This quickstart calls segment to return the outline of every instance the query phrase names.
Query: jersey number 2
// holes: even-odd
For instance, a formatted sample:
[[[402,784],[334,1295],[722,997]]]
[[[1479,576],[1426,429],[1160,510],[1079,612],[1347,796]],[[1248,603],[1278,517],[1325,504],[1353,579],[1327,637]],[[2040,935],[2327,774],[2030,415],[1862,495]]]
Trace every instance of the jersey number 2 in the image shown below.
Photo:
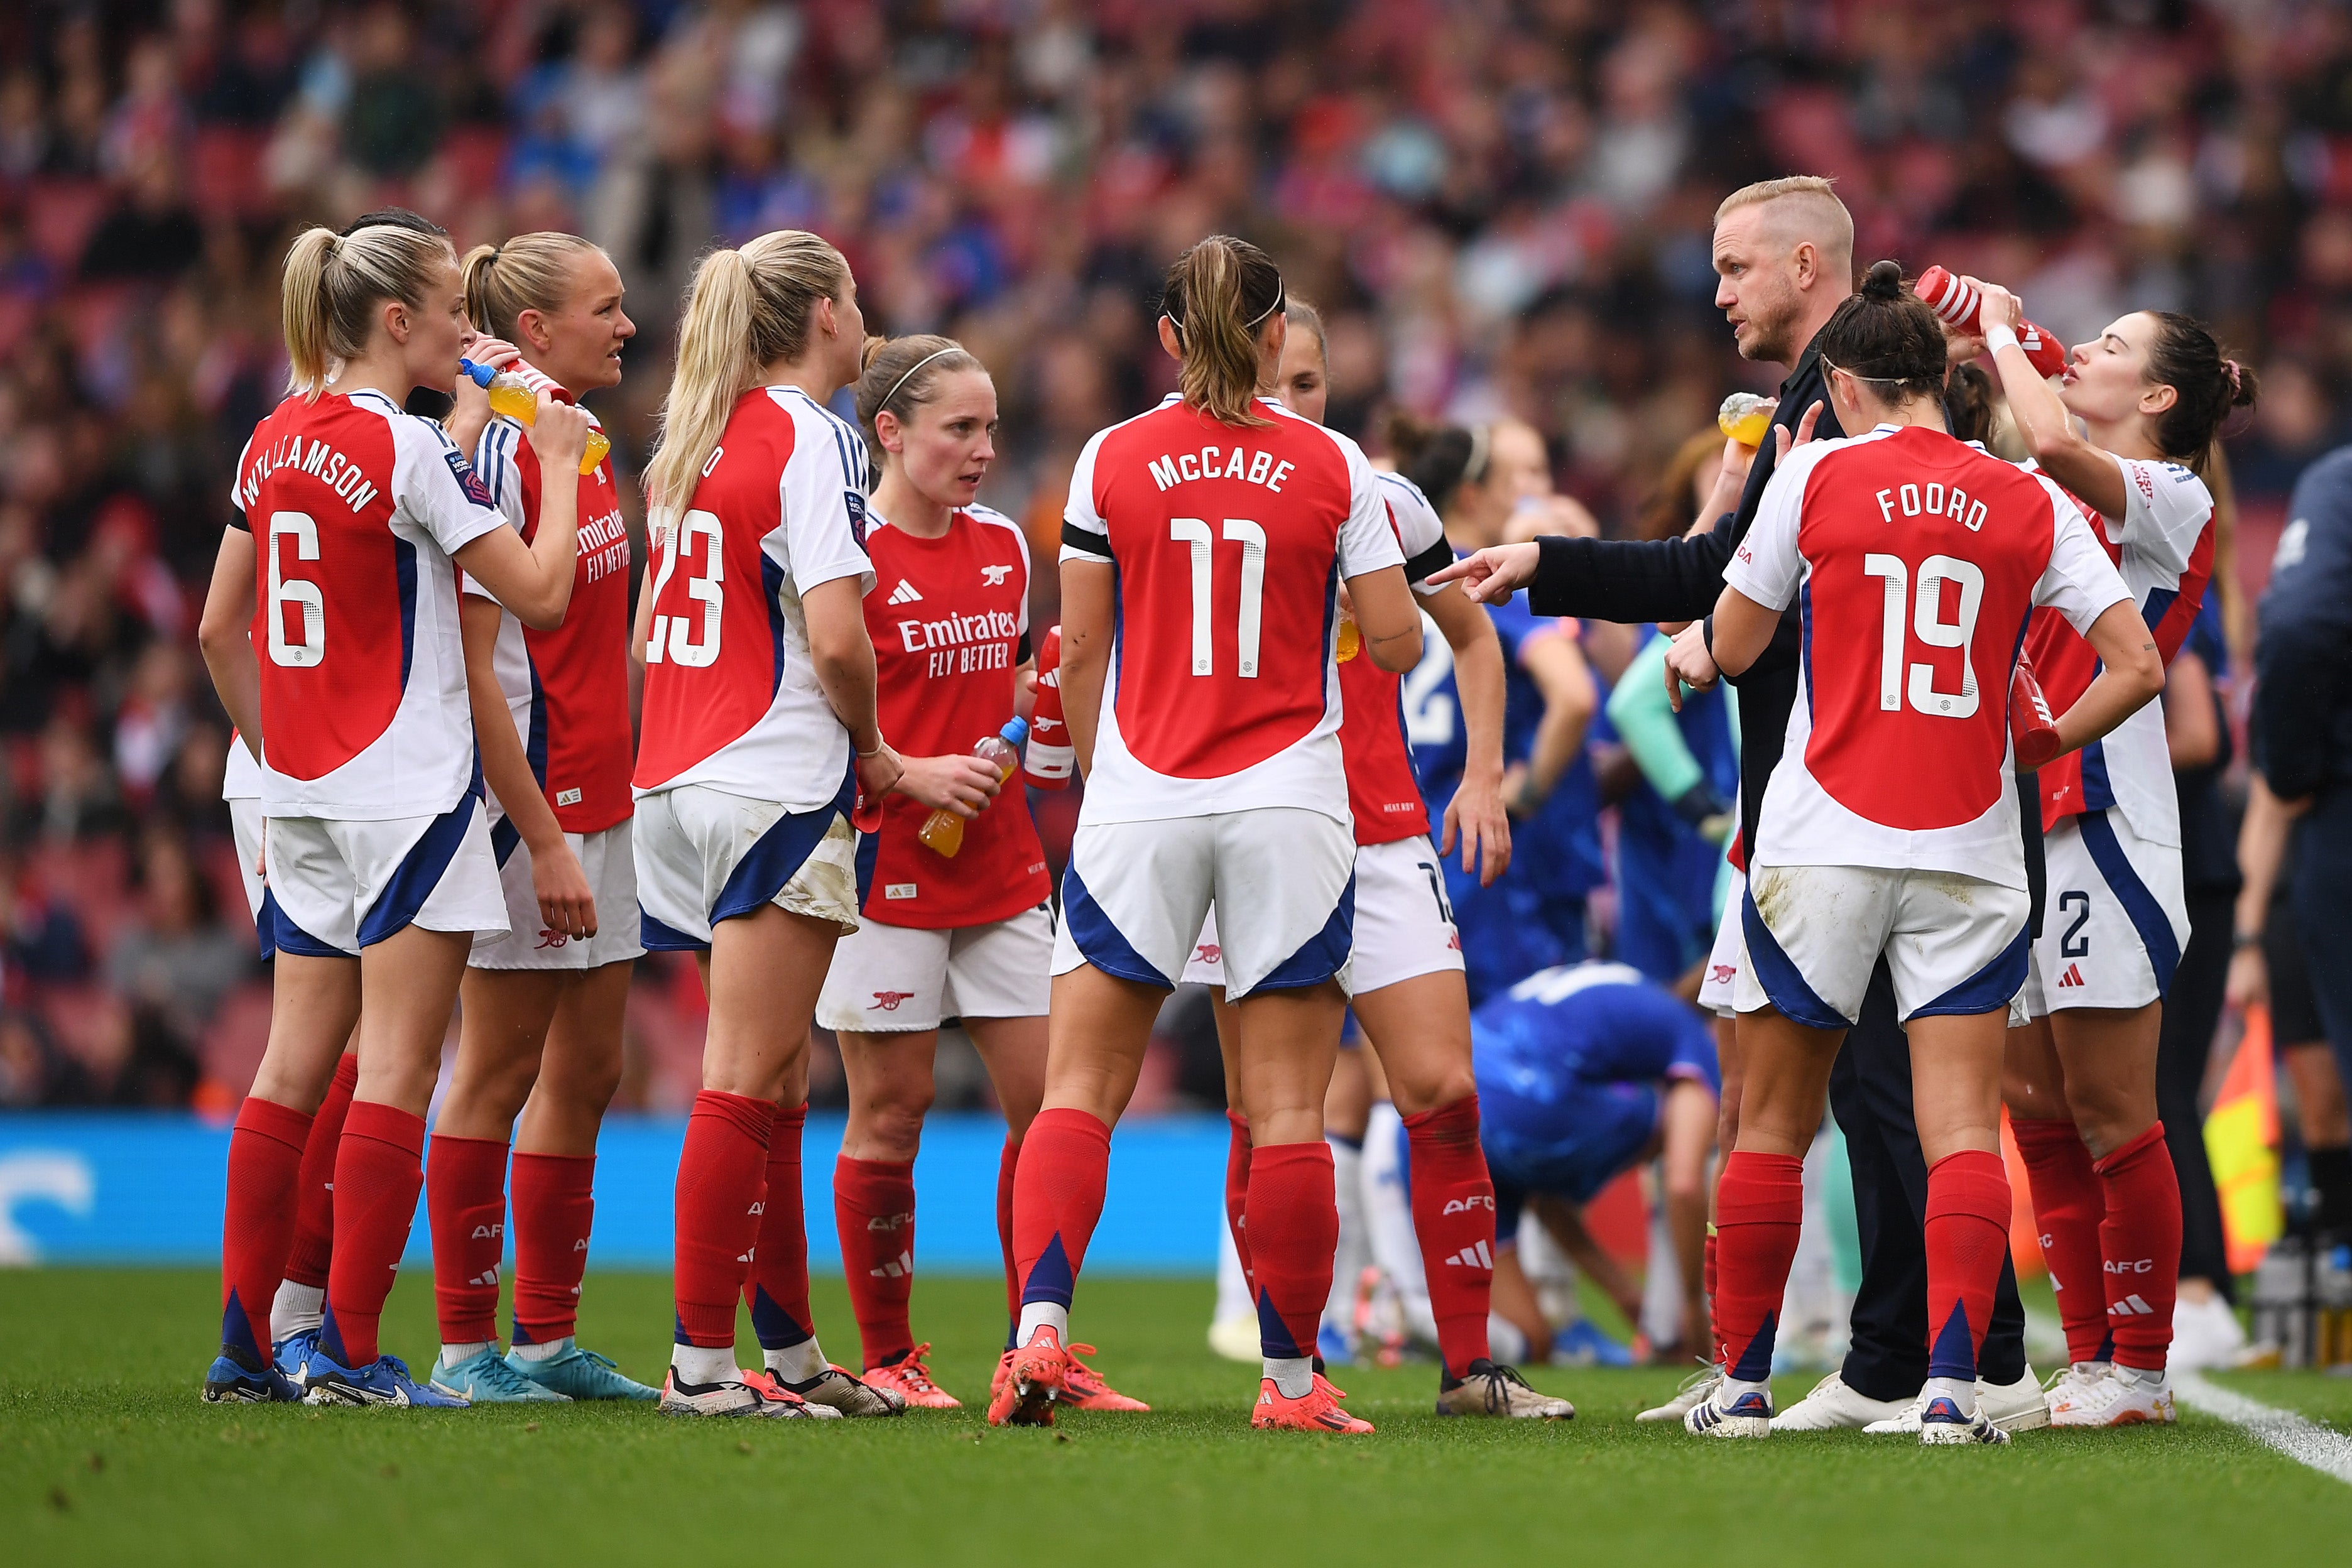
[[[1265,528],[1252,521],[1227,519],[1223,521],[1223,538],[1243,545],[1237,633],[1237,673],[1247,679],[1258,677],[1261,639],[1263,584],[1267,544]],[[1205,520],[1171,519],[1171,540],[1189,545],[1191,553],[1192,643],[1191,673],[1197,678],[1210,676],[1213,668],[1211,623],[1213,601],[1212,532]]]
[[[1885,580],[1880,675],[1880,710],[1898,710],[1907,699],[1910,707],[1925,716],[1966,719],[1978,713],[1980,697],[1969,651],[1984,591],[1983,571],[1970,562],[1941,554],[1931,555],[1919,566],[1916,605],[1910,601],[1908,566],[1901,557],[1874,552],[1864,556],[1864,574]],[[1961,651],[1961,684],[1957,693],[1937,690],[1934,666],[1924,662],[1909,664],[1906,681],[1906,623],[1920,642],[1931,647],[1958,648]],[[1948,581],[1959,593],[1956,621],[1942,621],[1942,587]]]
[[[707,668],[717,660],[721,647],[724,565],[722,524],[717,515],[704,510],[688,510],[663,561],[652,592],[656,606],[680,560],[698,534],[708,540],[702,574],[689,574],[686,585],[688,597],[702,604],[700,638],[695,641],[690,616],[654,614],[646,652],[648,666],[668,660],[690,668]]]

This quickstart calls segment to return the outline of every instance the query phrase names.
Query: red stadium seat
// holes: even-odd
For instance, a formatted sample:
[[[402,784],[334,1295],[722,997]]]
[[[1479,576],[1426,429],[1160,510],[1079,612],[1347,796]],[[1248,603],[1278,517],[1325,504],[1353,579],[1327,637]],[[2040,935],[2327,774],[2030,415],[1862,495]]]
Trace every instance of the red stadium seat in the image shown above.
[[[207,1084],[224,1089],[230,1100],[241,1100],[249,1089],[268,1045],[272,994],[268,982],[256,980],[242,984],[226,999],[207,1028],[199,1047]]]
[[[207,126],[197,132],[191,146],[188,165],[188,189],[194,206],[202,211],[253,216],[268,209],[273,199],[263,176],[262,161],[268,142],[265,132],[246,127]]]
[[[58,268],[68,271],[77,267],[89,239],[110,206],[110,197],[105,185],[97,180],[46,179],[32,183],[26,198],[26,229],[32,245]]]

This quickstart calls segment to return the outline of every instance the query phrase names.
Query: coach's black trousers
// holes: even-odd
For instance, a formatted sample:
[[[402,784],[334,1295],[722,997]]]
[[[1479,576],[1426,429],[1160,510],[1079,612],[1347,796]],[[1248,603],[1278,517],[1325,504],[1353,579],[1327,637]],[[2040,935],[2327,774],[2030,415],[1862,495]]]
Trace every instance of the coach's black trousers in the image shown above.
[[[1928,1176],[1914,1118],[1909,1045],[1896,1017],[1889,971],[1882,960],[1874,973],[1857,1025],[1848,1032],[1830,1079],[1830,1105],[1845,1139],[1852,1171],[1863,1273],[1852,1316],[1852,1344],[1843,1368],[1843,1381],[1857,1392],[1876,1401],[1910,1400],[1928,1376],[1928,1340],[1924,1220]],[[1990,1383],[2011,1384],[2024,1374],[2023,1315],[2011,1263],[2005,1259],[1992,1316],[1979,1360],[1979,1376]]]

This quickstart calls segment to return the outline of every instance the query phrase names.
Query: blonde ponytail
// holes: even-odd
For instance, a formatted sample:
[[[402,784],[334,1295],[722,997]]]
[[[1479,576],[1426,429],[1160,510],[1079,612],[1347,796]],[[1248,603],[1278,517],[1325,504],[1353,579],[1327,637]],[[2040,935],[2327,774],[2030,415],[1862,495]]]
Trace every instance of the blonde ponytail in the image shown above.
[[[836,248],[814,234],[788,229],[761,236],[740,248],[714,251],[697,268],[680,328],[676,365],[663,411],[658,449],[646,473],[648,509],[660,520],[681,516],[737,403],[769,363],[798,362],[808,351],[810,325],[817,300],[843,298],[851,279],[847,264]]]
[[[1176,327],[1181,349],[1180,387],[1184,402],[1226,425],[1248,426],[1272,423],[1255,410],[1261,367],[1259,338],[1268,320],[1283,311],[1284,291],[1279,270],[1263,250],[1246,241],[1214,234],[1193,245],[1171,266],[1163,290],[1163,311]]]
[[[530,309],[551,315],[563,310],[572,291],[573,262],[584,253],[604,254],[599,247],[575,235],[555,231],[538,231],[513,237],[500,245],[478,245],[467,253],[461,264],[466,313],[477,330],[527,348],[520,341],[520,315]]]
[[[454,263],[454,253],[446,237],[394,223],[370,223],[342,236],[323,227],[310,227],[297,238],[287,258],[282,281],[281,317],[290,367],[289,390],[314,399],[349,361],[365,353],[380,304],[389,299],[420,310],[442,267]]]

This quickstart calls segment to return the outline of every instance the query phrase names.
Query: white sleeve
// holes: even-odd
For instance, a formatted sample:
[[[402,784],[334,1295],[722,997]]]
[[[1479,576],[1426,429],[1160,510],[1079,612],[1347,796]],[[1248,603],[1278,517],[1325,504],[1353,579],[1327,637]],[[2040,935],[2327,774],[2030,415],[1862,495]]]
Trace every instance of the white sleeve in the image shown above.
[[[2056,607],[2079,634],[2085,634],[2101,615],[2118,602],[2129,602],[2132,597],[2122,577],[2079,510],[2055,486],[2042,479],[2053,506],[2053,542],[2050,560],[2033,592],[2034,605]]]
[[[1350,487],[1349,511],[1340,529],[1338,541],[1338,563],[1343,579],[1404,563],[1405,556],[1400,546],[1397,530],[1392,526],[1384,489],[1359,446],[1348,437],[1331,432],[1345,455]]]
[[[1811,473],[1824,454],[1843,443],[1824,443],[1800,448],[1777,467],[1762,494],[1752,523],[1723,572],[1725,583],[1761,606],[1784,612],[1795,596],[1803,566],[1798,545],[1804,496]]]
[[[2126,501],[2122,531],[2115,542],[2128,551],[2134,551],[2166,575],[2176,577],[2185,570],[2214,509],[2210,492],[2200,479],[2185,467],[2173,462],[2118,458],[2114,458],[2122,471]]]
[[[866,524],[865,497],[859,482],[866,459],[862,442],[836,420],[817,410],[795,410],[796,440],[779,483],[786,569],[798,595],[828,582],[847,577],[859,578],[861,597],[876,584],[871,563],[863,545]]]
[[[520,467],[520,426],[502,418],[494,418],[486,425],[477,448],[474,467],[503,517],[520,534],[525,525],[523,489]],[[496,597],[469,574],[460,572],[461,592],[488,599]]]
[[[397,500],[431,536],[444,553],[452,557],[471,542],[508,524],[506,517],[494,504],[489,491],[465,456],[436,423],[406,415],[394,416],[400,466],[405,468],[404,486]]]
[[[240,451],[240,455],[233,470],[229,495],[230,504],[242,521],[238,526],[244,526],[250,532],[249,519],[246,519],[247,498],[244,493],[247,460],[249,457],[252,437],[249,434]]]
[[[1114,559],[1108,535],[1108,524],[1099,512],[1095,498],[1094,484],[1098,455],[1107,429],[1088,438],[1073,468],[1065,508],[1063,541],[1058,559],[1109,562]],[[1087,541],[1083,544],[1072,542],[1074,537]]]
[[[1442,521],[1419,488],[1400,473],[1381,472],[1375,474],[1389,505],[1392,524],[1406,562],[1407,578],[1416,592],[1427,597],[1444,591],[1443,585],[1432,586],[1426,579],[1436,571],[1453,563],[1454,556],[1444,534]]]

